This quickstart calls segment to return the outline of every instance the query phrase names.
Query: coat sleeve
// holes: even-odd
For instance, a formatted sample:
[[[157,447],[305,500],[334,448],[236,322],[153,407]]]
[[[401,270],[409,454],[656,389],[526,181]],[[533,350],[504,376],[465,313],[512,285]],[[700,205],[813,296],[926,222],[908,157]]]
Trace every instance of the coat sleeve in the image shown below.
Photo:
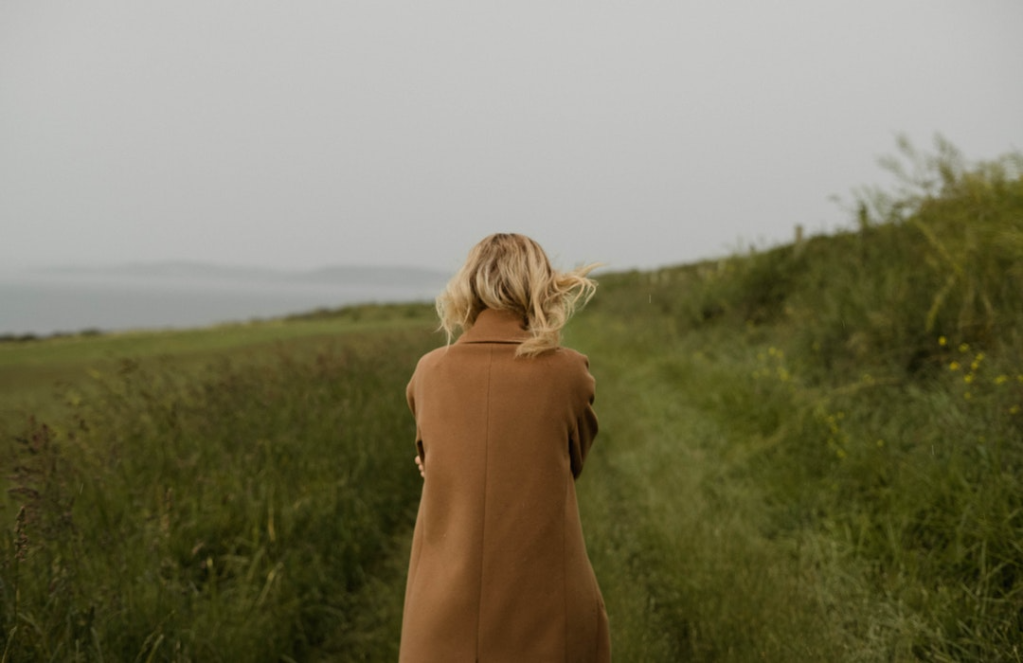
[[[419,424],[416,407],[418,366],[406,388],[406,400],[416,422],[415,444],[421,460],[425,468],[425,452],[422,440],[421,430]]]
[[[569,446],[571,469],[574,478],[578,478],[582,471],[585,461],[598,430],[598,422],[593,407],[595,396],[595,380],[588,370],[588,359],[580,354],[581,362],[580,373],[575,382],[575,387],[573,391],[573,400],[575,404],[575,422],[570,435]]]

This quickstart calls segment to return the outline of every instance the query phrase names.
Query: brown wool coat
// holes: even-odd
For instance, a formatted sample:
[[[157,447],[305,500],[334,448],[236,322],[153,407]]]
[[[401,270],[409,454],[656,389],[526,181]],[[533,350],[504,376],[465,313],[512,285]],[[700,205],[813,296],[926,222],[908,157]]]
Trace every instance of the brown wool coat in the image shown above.
[[[425,480],[414,534],[405,599],[400,656],[401,663],[488,663],[603,662],[611,660],[608,624],[603,602],[585,547],[574,486],[598,428],[592,406],[594,387],[586,357],[565,347],[535,358],[514,357],[517,345],[529,335],[513,313],[487,309],[454,345],[429,352],[420,360],[406,392],[417,423],[417,447],[425,467]]]

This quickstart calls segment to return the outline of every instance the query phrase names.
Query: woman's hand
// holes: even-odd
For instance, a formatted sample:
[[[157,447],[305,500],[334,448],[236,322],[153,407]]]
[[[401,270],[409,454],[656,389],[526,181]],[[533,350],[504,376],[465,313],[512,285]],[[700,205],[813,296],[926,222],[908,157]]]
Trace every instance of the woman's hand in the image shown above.
[[[425,478],[425,473],[423,464],[419,454],[415,454],[415,462],[418,468],[420,475]]]

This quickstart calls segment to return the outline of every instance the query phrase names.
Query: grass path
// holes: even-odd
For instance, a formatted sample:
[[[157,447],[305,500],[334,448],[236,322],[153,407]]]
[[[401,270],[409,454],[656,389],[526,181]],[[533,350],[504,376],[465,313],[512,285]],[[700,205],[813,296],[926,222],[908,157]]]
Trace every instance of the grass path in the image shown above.
[[[806,550],[809,541],[764,535],[769,521],[764,497],[745,475],[754,447],[761,441],[726,416],[739,372],[752,349],[733,339],[692,339],[663,344],[673,331],[668,327],[638,330],[588,314],[575,323],[566,343],[588,354],[598,383],[597,409],[602,428],[588,466],[579,482],[581,510],[590,556],[603,591],[611,621],[616,661],[746,661],[857,660],[844,645],[833,613],[834,591],[825,591],[818,568],[828,551]],[[344,654],[350,660],[391,660],[396,650],[408,548],[399,539],[391,558],[381,562],[381,574],[356,600],[364,607],[365,623],[343,627],[323,655]],[[864,652],[863,660],[879,660]]]
[[[742,661],[843,660],[842,636],[828,617],[829,594],[822,589],[814,567],[826,556],[799,550],[806,541],[768,536],[767,500],[747,474],[761,440],[746,429],[734,408],[742,408],[744,366],[755,350],[738,338],[678,338],[665,320],[662,328],[631,329],[626,323],[594,317],[576,324],[571,342],[591,356],[592,370],[598,380],[598,411],[602,429],[590,463],[580,482],[580,500],[590,553],[611,617],[616,661]]]

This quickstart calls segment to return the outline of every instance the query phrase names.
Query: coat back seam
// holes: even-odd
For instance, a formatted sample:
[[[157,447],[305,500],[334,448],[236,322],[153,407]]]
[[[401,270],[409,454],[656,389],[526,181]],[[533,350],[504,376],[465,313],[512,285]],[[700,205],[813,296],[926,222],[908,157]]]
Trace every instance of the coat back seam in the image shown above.
[[[486,530],[489,463],[490,425],[491,383],[494,351],[491,347],[488,353],[486,394],[485,407],[484,450],[483,499],[482,518],[480,534],[481,553],[480,557],[479,590],[477,605],[477,617],[476,660],[480,661],[480,646],[482,617],[484,578],[484,561],[486,557]]]

